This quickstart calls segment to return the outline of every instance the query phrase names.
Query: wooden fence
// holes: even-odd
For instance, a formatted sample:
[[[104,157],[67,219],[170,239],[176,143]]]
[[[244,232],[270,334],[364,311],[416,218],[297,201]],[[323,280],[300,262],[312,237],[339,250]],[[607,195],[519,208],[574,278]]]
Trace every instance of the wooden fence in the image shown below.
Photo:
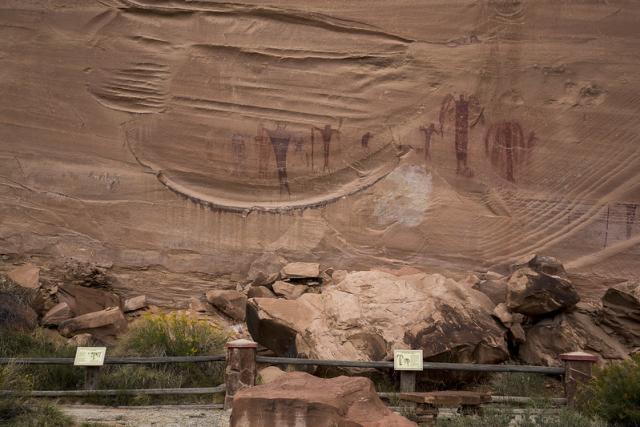
[[[327,360],[257,356],[257,344],[247,340],[238,340],[227,343],[227,355],[170,357],[111,357],[104,360],[104,365],[146,365],[176,363],[191,363],[226,362],[225,383],[216,387],[184,388],[96,390],[101,367],[85,367],[85,382],[83,390],[55,390],[22,392],[11,390],[0,390],[0,396],[5,395],[24,394],[34,397],[72,397],[131,395],[185,395],[225,393],[225,407],[230,407],[234,395],[241,389],[255,385],[258,364],[324,366],[333,367],[373,369],[394,369],[393,361],[361,361]],[[563,363],[564,367],[554,367],[522,365],[484,364],[423,362],[423,370],[445,370],[488,373],[513,372],[563,376],[564,398],[551,399],[556,403],[572,405],[577,387],[591,378],[592,366],[597,361],[597,357],[584,353],[567,353],[559,356]],[[74,365],[74,358],[38,358],[0,358],[0,364],[33,365]],[[411,392],[415,390],[416,371],[401,371],[400,392]],[[524,396],[492,396],[492,402],[501,402],[524,403],[530,399]],[[378,393],[382,397],[390,397],[398,393]]]

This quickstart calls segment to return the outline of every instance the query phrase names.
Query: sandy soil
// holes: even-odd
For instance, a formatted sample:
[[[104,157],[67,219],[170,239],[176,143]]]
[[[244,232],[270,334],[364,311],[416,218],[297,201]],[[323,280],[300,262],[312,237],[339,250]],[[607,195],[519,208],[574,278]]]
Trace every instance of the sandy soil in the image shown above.
[[[230,413],[213,407],[209,405],[165,406],[119,407],[115,408],[87,405],[67,405],[59,407],[63,412],[76,419],[79,423],[86,422],[104,424],[110,426],[131,426],[142,427],[151,426],[174,427],[228,427]]]

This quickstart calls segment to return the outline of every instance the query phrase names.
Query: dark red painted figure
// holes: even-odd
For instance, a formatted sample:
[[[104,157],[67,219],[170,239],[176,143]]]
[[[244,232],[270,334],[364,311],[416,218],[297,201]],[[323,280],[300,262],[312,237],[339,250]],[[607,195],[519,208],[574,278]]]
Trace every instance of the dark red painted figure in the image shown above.
[[[487,131],[485,137],[485,154],[489,158],[491,163],[507,181],[515,182],[516,172],[515,168],[527,160],[531,150],[537,140],[535,132],[530,132],[528,138],[525,138],[523,130],[519,123],[511,121],[502,121],[491,125]]]
[[[232,136],[231,145],[233,157],[234,166],[233,167],[233,173],[236,174],[240,173],[242,168],[242,164],[245,158],[245,143],[244,136],[234,133]]]
[[[312,148],[312,153],[313,155],[314,132],[316,131],[320,133],[322,137],[323,143],[323,160],[324,158],[323,171],[324,171],[329,169],[330,145],[333,136],[335,133],[339,139],[340,132],[339,129],[333,129],[331,125],[328,124],[321,128],[314,126],[311,128]]]
[[[286,125],[283,123],[277,123],[275,130],[264,129],[268,136],[273,147],[274,153],[275,155],[281,194],[285,192],[290,195],[286,166],[288,148],[292,137],[292,133],[286,130]]]
[[[424,126],[420,126],[420,131],[424,132],[425,136],[425,147],[424,145],[425,153],[425,161],[431,161],[431,138],[434,133],[438,134],[434,124],[432,122],[428,127]]]
[[[373,138],[374,135],[370,132],[366,132],[366,133],[362,135],[361,142],[362,149],[363,148],[368,149],[368,145],[371,138]]]
[[[482,109],[473,123],[469,126],[469,110],[471,106],[474,109],[480,109],[480,105],[478,99],[474,96],[470,96],[468,100],[461,94],[457,101],[450,93],[443,101],[441,108],[439,120],[440,124],[440,134],[443,135],[445,121],[448,115],[453,112],[455,116],[455,147],[457,166],[455,173],[471,177],[472,173],[467,164],[468,139],[469,129],[474,127],[483,117]]]
[[[636,217],[637,204],[627,204],[626,207],[626,231],[627,239],[631,237],[633,229],[633,224],[635,223]]]

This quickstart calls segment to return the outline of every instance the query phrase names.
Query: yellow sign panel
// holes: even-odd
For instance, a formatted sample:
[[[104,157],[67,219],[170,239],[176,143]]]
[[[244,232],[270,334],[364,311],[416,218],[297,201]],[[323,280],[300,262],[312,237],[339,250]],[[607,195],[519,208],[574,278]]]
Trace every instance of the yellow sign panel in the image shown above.
[[[423,350],[394,350],[394,370],[417,371],[423,371]]]
[[[75,356],[74,365],[79,366],[103,366],[106,353],[106,347],[77,347],[76,355]]]

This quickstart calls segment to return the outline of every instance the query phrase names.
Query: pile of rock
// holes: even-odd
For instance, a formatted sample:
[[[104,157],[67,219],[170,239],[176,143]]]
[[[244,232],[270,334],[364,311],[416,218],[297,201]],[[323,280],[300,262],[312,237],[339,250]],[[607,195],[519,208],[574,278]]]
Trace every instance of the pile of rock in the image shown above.
[[[73,343],[85,343],[91,340],[104,343],[112,343],[120,333],[126,331],[128,322],[125,313],[133,313],[147,307],[146,299],[144,295],[124,300],[108,288],[106,278],[102,270],[90,267],[79,267],[78,265],[68,273],[69,281],[55,282],[40,279],[40,268],[32,264],[28,263],[11,270],[7,275],[12,282],[21,287],[32,291],[34,296],[30,301],[30,309],[35,313],[35,320],[40,313],[40,325],[51,328],[57,328],[61,335],[71,339]],[[81,273],[87,272],[86,277]]]

